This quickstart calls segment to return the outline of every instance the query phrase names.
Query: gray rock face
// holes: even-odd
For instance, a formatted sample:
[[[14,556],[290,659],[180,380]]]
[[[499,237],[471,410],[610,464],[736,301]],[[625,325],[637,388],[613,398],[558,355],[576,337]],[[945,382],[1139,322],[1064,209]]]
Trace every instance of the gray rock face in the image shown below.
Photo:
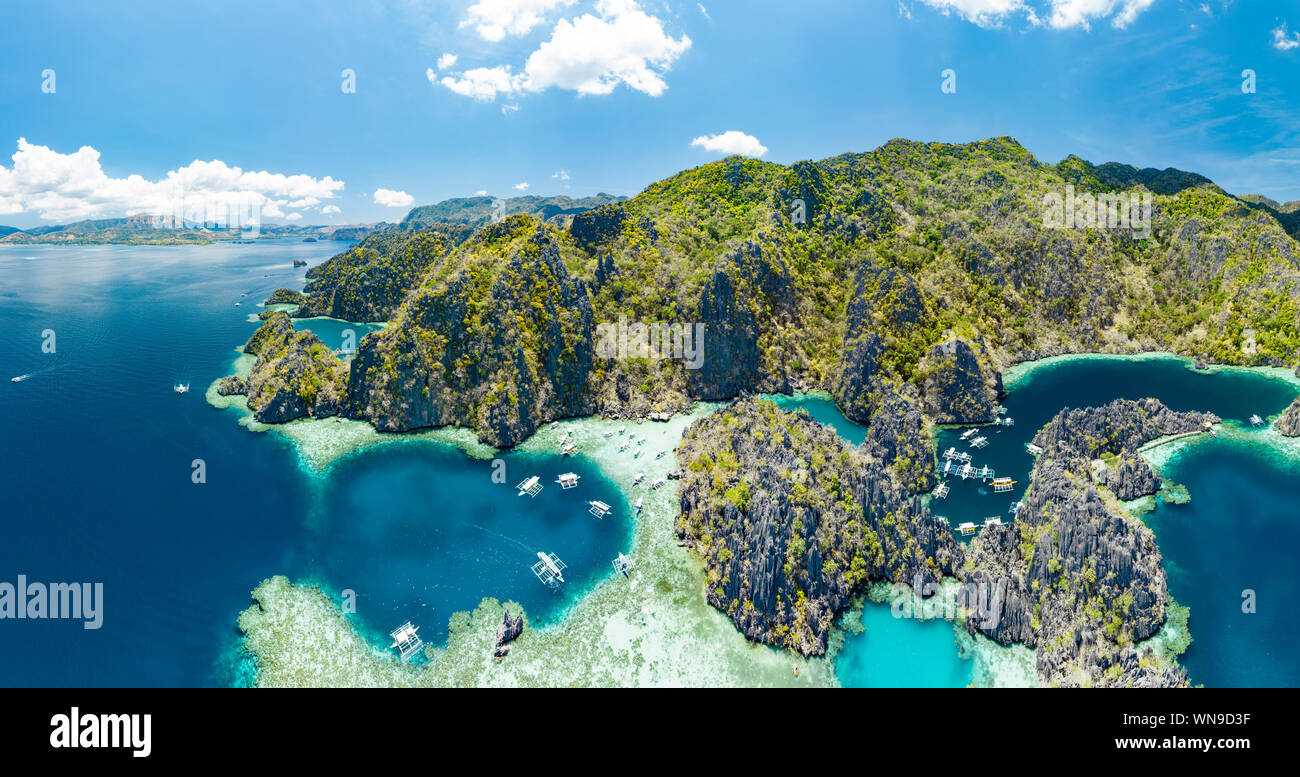
[[[1281,416],[1275,421],[1274,426],[1282,435],[1289,437],[1300,437],[1300,399],[1296,399]]]
[[[1139,447],[1160,437],[1202,431],[1221,420],[1215,414],[1192,412],[1182,413],[1171,410],[1157,399],[1148,398],[1140,401],[1118,400],[1098,408],[1064,410],[1036,434],[1034,443],[1044,449],[1046,455],[1072,456],[1094,459],[1104,454],[1134,454]]]
[[[243,395],[248,393],[248,389],[246,381],[232,375],[222,378],[217,387],[217,393],[222,396]]]
[[[834,431],[811,420],[805,413],[784,413],[771,403],[748,398],[693,423],[684,436],[678,459],[687,466],[682,473],[681,512],[676,523],[678,535],[706,558],[709,603],[727,613],[748,638],[783,646],[805,655],[823,653],[834,616],[865,581],[882,580],[934,582],[960,565],[963,553],[944,520],[935,517],[894,480],[883,463],[843,442]]]
[[[320,418],[339,414],[344,407],[348,368],[313,333],[296,331],[288,317],[282,313],[275,313],[255,332],[245,347],[245,352],[254,353],[258,357],[244,385],[249,407],[258,421],[265,423],[281,423],[308,416]],[[233,380],[227,387],[233,389],[239,384]]]
[[[1105,472],[1106,484],[1123,499],[1157,491],[1160,482],[1136,453],[1139,446],[1163,435],[1199,431],[1218,418],[1204,413],[1176,413],[1155,400],[1120,400],[1101,408],[1063,411],[1034,438],[1044,451],[1035,464],[1031,484],[1013,525],[985,528],[969,547],[970,560],[963,572],[963,593],[968,602],[985,602],[988,610],[967,620],[968,629],[986,634],[1002,644],[1021,643],[1035,648],[1040,679],[1053,685],[1185,686],[1185,672],[1156,661],[1142,661],[1130,644],[1153,636],[1164,622],[1169,597],[1160,553],[1150,530],[1103,497],[1093,482],[1092,460],[1106,454],[1120,461]]]
[[[727,399],[749,391],[789,392],[790,388],[783,365],[767,364],[759,347],[760,316],[773,317],[792,299],[791,280],[783,261],[766,242],[751,239],[723,258],[702,289],[697,320],[704,325],[704,359],[700,369],[690,371],[688,378],[692,397],[705,400]]]
[[[555,418],[590,414],[591,401],[586,389],[594,358],[592,308],[585,284],[567,272],[551,233],[544,228],[519,235],[520,223],[508,221],[482,229],[476,240],[509,242],[505,249],[486,245],[482,250],[510,250],[510,256],[490,275],[473,275],[460,270],[438,284],[422,286],[408,299],[402,319],[381,331],[364,337],[354,360],[348,388],[350,416],[367,420],[384,432],[454,424],[475,428],[481,440],[497,446],[512,446],[529,436],[541,424]]]
[[[1161,489],[1161,480],[1151,469],[1144,459],[1135,455],[1124,458],[1115,465],[1107,468],[1104,483],[1119,499],[1127,501],[1155,493]]]
[[[992,421],[995,413],[997,394],[995,386],[1000,384],[1000,377],[986,376],[974,349],[964,340],[954,339],[933,346],[926,358],[931,367],[924,383],[924,411],[937,423],[980,423]]]
[[[510,649],[508,643],[519,637],[523,630],[524,624],[522,614],[513,617],[509,611],[505,611],[502,625],[498,629],[497,636],[492,656],[499,659],[505,657]]]

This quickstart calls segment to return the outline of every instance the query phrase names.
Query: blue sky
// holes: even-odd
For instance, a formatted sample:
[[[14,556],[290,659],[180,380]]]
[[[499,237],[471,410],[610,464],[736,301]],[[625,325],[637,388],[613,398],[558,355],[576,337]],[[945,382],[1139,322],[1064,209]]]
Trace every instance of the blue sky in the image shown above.
[[[1235,193],[1262,192],[1280,200],[1300,199],[1300,3],[1259,0],[805,0],[794,2],[579,0],[373,0],[367,3],[249,2],[234,0],[205,4],[119,0],[31,3],[9,8],[0,36],[0,224],[29,226],[147,210],[179,189],[221,196],[248,191],[262,198],[265,220],[334,223],[401,219],[410,206],[468,195],[635,193],[654,181],[736,150],[784,163],[872,149],[893,137],[964,142],[1007,133],[1047,163],[1067,156],[1197,171]],[[956,71],[956,93],[941,91],[943,70]],[[355,71],[355,94],[342,90],[344,69]],[[1255,71],[1255,92],[1243,93],[1243,70]]]

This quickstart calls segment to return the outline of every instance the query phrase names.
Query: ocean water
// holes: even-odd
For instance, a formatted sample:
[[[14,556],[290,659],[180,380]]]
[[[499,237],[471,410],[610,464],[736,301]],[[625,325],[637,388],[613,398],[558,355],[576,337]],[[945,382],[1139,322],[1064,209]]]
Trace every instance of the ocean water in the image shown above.
[[[1252,414],[1266,416],[1282,412],[1297,394],[1296,386],[1284,380],[1241,371],[1195,371],[1186,360],[1170,357],[1093,357],[1050,362],[1031,370],[1009,390],[1003,404],[1014,426],[983,425],[973,437],[985,436],[989,444],[977,449],[959,438],[966,428],[941,428],[935,438],[939,454],[952,447],[971,454],[974,468],[991,467],[998,476],[1010,476],[1017,482],[1010,493],[994,493],[990,486],[976,479],[945,478],[951,489],[948,498],[931,502],[932,511],[948,518],[952,526],[968,521],[980,524],[989,517],[1011,520],[1010,507],[1023,496],[1034,461],[1024,445],[1062,409],[1093,407],[1118,399],[1140,399],[1154,396],[1176,411],[1211,411],[1227,421],[1243,425]]]
[[[252,433],[236,423],[237,410],[215,410],[202,400],[205,386],[230,371],[238,347],[256,327],[257,303],[277,287],[301,288],[305,269],[291,267],[296,257],[315,265],[342,247],[336,244],[271,241],[252,245],[161,247],[0,247],[0,376],[31,375],[19,384],[1,380],[0,581],[97,582],[104,584],[103,628],[85,631],[79,621],[0,620],[0,685],[199,685],[228,683],[238,661],[236,616],[250,604],[249,590],[271,573],[318,581],[333,595],[355,591],[360,621],[377,643],[401,620],[414,619],[431,642],[444,637],[448,616],[489,596],[523,603],[534,622],[554,621],[593,583],[610,575],[609,560],[629,545],[631,521],[627,502],[587,461],[537,453],[503,454],[505,483],[492,482],[493,464],[445,446],[395,441],[346,456],[322,473],[305,468],[292,446],[277,433]],[[1300,684],[1292,654],[1298,635],[1282,608],[1298,594],[1287,555],[1296,547],[1296,465],[1267,449],[1225,438],[1194,446],[1175,458],[1166,474],[1190,488],[1191,505],[1162,505],[1147,517],[1161,542],[1175,599],[1191,607],[1192,646],[1184,658],[1194,681],[1209,685]],[[1059,409],[1153,394],[1177,409],[1208,409],[1230,420],[1279,413],[1297,392],[1287,381],[1230,372],[1198,374],[1176,359],[1088,359],[1040,366],[1017,384],[1005,402],[1016,426],[992,429],[976,460],[1023,481],[1032,462],[1022,444]],[[836,667],[844,686],[961,686],[971,682],[973,662],[959,654],[949,622],[893,618],[887,605],[865,604],[863,634],[848,636]],[[932,506],[955,522],[1002,513],[1017,496],[981,494],[978,485],[954,483],[952,496]],[[801,406],[856,445],[866,430],[844,419],[825,396],[782,398],[781,402]],[[540,586],[528,571],[538,549],[556,553],[569,565],[568,584],[555,593]],[[335,349],[377,327],[315,318],[302,324]],[[546,486],[536,499],[515,496],[514,484],[536,473]],[[553,480],[569,469],[583,476],[579,490],[563,493]],[[591,498],[614,507],[602,522],[585,512]],[[1257,613],[1240,613],[1244,589],[1257,592]],[[191,482],[193,460],[203,459],[207,483]],[[957,444],[958,429],[941,431],[940,449]],[[46,330],[54,330],[55,352],[41,352]],[[181,397],[170,389],[187,381],[194,391]]]
[[[306,269],[291,266],[298,257],[315,266],[344,245],[285,240],[243,245],[156,247],[0,247],[0,419],[4,454],[0,480],[0,581],[103,583],[102,628],[93,631],[72,620],[0,620],[0,686],[179,686],[227,683],[238,656],[236,618],[250,603],[249,590],[273,573],[318,581],[332,593],[356,591],[359,618],[380,637],[407,617],[418,622],[425,637],[439,639],[453,610],[473,608],[484,594],[517,599],[536,621],[553,617],[590,581],[611,573],[609,561],[625,548],[631,522],[626,506],[590,466],[552,456],[505,456],[509,484],[492,486],[487,463],[427,444],[400,451],[383,446],[348,457],[323,477],[304,469],[293,447],[276,433],[254,433],[237,424],[237,410],[217,410],[204,402],[204,389],[230,370],[238,348],[255,329],[259,302],[277,287],[301,288]],[[570,567],[568,589],[553,595],[528,571],[538,549],[557,553]],[[314,318],[302,324],[337,349],[350,328],[358,341],[372,327]],[[528,505],[511,488],[520,469],[535,470],[549,483]],[[560,496],[554,474],[571,469],[583,475],[580,488]],[[587,513],[583,501],[602,498],[616,509],[601,522]],[[192,483],[192,462],[203,459],[207,483]],[[42,353],[45,330],[54,330],[54,353]],[[191,383],[192,393],[178,396],[171,388],[176,383]],[[18,384],[6,378],[31,374]]]
[[[312,576],[357,593],[358,616],[369,629],[385,633],[408,618],[421,625],[421,635],[426,641],[446,639],[448,617],[456,610],[470,609],[486,596],[520,603],[535,626],[551,621],[591,586],[612,574],[611,560],[631,546],[631,508],[618,490],[586,459],[510,452],[493,461],[475,460],[448,446],[411,443],[367,448],[335,465],[324,480],[322,522],[312,522],[309,561]],[[566,565],[565,584],[553,590],[541,585],[531,570],[539,551],[556,554]],[[535,497],[519,496],[515,485],[536,474],[544,487]],[[556,481],[564,471],[579,474],[579,487],[563,490]],[[602,520],[589,512],[589,501],[600,500],[613,508]]]
[[[1165,473],[1168,478],[1187,486],[1192,500],[1187,504],[1161,504],[1144,519],[1154,532],[1161,548],[1172,597],[1190,609],[1189,629],[1194,639],[1182,660],[1192,682],[1212,687],[1300,687],[1300,664],[1295,647],[1300,643],[1300,621],[1290,606],[1300,599],[1300,581],[1294,556],[1300,546],[1300,464],[1248,440],[1221,439],[1185,448],[1174,456]],[[1246,611],[1252,599],[1255,611]]]
[[[1192,610],[1189,628],[1195,641],[1184,657],[1191,681],[1209,686],[1300,685],[1300,663],[1293,654],[1300,628],[1283,605],[1300,595],[1291,556],[1300,543],[1300,524],[1294,506],[1300,495],[1300,465],[1255,441],[1219,439],[1200,442],[1176,455],[1164,476],[1188,487],[1193,497],[1190,505],[1161,505],[1146,518],[1160,544],[1174,599]],[[949,497],[931,500],[930,508],[953,524],[993,517],[1014,520],[1008,510],[1023,494],[1034,459],[1023,447],[1059,410],[1100,405],[1118,399],[1158,398],[1173,409],[1212,411],[1235,427],[1249,428],[1247,420],[1253,413],[1266,417],[1280,413],[1300,392],[1292,382],[1252,371],[1194,371],[1187,361],[1173,357],[1094,357],[1054,361],[1031,369],[1011,387],[1003,403],[1013,426],[984,425],[975,436],[986,436],[989,445],[976,449],[960,439],[963,428],[939,428],[935,445],[940,453],[951,447],[971,453],[976,468],[986,465],[1018,482],[1011,493],[997,494],[980,481],[948,477]],[[843,686],[965,686],[971,681],[971,667],[952,645],[951,623],[894,618],[887,606],[867,603],[863,615],[864,634],[849,634],[837,659],[837,673]],[[814,418],[837,429],[849,442],[861,442],[861,427],[843,418],[828,397],[808,396],[785,404],[804,406]],[[1272,603],[1250,615],[1241,613],[1242,591],[1254,589],[1260,600]],[[1265,432],[1241,432],[1247,439],[1264,437]]]

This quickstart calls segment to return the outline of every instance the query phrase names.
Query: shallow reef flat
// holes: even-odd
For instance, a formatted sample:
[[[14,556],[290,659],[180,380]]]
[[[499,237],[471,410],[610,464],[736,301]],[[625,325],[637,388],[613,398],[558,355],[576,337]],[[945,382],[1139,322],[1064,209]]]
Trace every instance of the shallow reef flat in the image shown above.
[[[406,665],[361,636],[326,591],[309,583],[293,584],[281,576],[263,582],[253,593],[257,604],[239,616],[245,647],[256,661],[258,686],[334,686],[367,685],[438,686],[831,686],[837,683],[833,667],[827,659],[805,659],[747,641],[723,614],[706,603],[702,565],[677,544],[673,526],[679,500],[677,480],[653,491],[630,486],[635,473],[646,471],[648,482],[677,466],[672,453],[686,425],[717,407],[700,404],[689,414],[665,422],[633,423],[593,419],[567,420],[541,430],[517,450],[538,453],[555,450],[559,436],[570,431],[579,455],[592,458],[632,503],[643,494],[646,503],[634,525],[631,557],[635,565],[629,579],[612,576],[578,601],[551,626],[525,629],[501,663],[491,657],[504,606],[488,598],[472,613],[453,614],[447,646],[434,648],[416,665]],[[328,462],[370,443],[358,436],[345,443],[321,433],[296,437],[306,462]],[[622,425],[646,440],[640,460],[616,449],[626,436],[602,436]],[[347,426],[327,420],[300,424]],[[670,451],[662,460],[652,459],[657,450]]]

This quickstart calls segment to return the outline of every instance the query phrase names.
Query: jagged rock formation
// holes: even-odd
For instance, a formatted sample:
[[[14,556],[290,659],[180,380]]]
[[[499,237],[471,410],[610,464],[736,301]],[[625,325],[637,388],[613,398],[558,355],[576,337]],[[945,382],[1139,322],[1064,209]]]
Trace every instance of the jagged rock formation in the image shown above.
[[[272,305],[283,304],[301,305],[305,302],[306,298],[303,293],[289,289],[279,288],[274,291],[266,300],[264,304],[268,306]]]
[[[960,565],[963,553],[945,522],[931,514],[894,479],[882,462],[842,441],[835,432],[800,413],[783,412],[770,402],[747,398],[690,425],[677,455],[682,464],[681,512],[675,524],[680,538],[705,558],[709,603],[727,613],[748,638],[786,647],[805,655],[824,653],[833,617],[867,581],[934,582]]]
[[[1160,485],[1137,455],[1138,447],[1162,436],[1203,431],[1219,419],[1208,413],[1176,413],[1154,399],[1138,401],[1119,400],[1101,408],[1063,411],[1037,434],[1034,442],[1045,449],[1034,466],[1031,484],[1012,525],[985,528],[970,545],[968,560],[961,573],[965,602],[983,609],[967,619],[968,629],[982,632],[1003,644],[1020,643],[1036,648],[1040,679],[1055,685],[1186,685],[1185,673],[1150,656],[1139,656],[1131,645],[1155,634],[1164,621],[1169,592],[1154,536],[1140,521],[1124,512],[1103,487],[1114,483],[1130,494],[1153,493]],[[1121,464],[1103,469],[1091,466],[1100,457],[1116,458]]]
[[[923,384],[925,412],[937,423],[954,423],[963,424],[991,422],[994,418],[997,398],[1000,391],[1000,376],[995,373],[987,376],[974,349],[965,340],[954,338],[933,346],[922,363],[922,368],[926,374]]]
[[[249,406],[257,420],[266,423],[281,423],[307,416],[320,418],[336,415],[344,409],[348,373],[347,366],[312,333],[296,331],[287,315],[279,311],[270,315],[249,340],[244,350],[258,357],[243,386]],[[228,388],[234,393],[240,382],[223,380],[221,388]]]
[[[589,414],[593,409],[587,385],[594,361],[592,310],[585,283],[570,274],[561,255],[567,246],[561,233],[518,215],[482,229],[414,293],[388,328],[364,337],[351,367],[349,416],[368,420],[383,431],[403,431],[420,427],[458,424],[476,429],[480,438],[496,446],[511,446],[525,439],[541,424],[555,418]]]
[[[222,396],[240,395],[244,395],[248,393],[248,387],[246,381],[235,376],[231,375],[222,378],[218,384],[217,389],[217,393]]]
[[[1279,418],[1275,421],[1274,426],[1282,435],[1289,437],[1300,437],[1300,398],[1293,402]]]
[[[509,653],[510,647],[508,643],[519,637],[524,629],[524,622],[522,614],[514,616],[507,610],[504,614],[503,623],[499,626],[493,651],[493,656],[498,659],[504,658]]]
[[[472,230],[466,226],[442,225],[417,232],[406,232],[397,227],[390,227],[369,235],[358,245],[309,270],[307,274],[306,297],[296,315],[300,317],[328,316],[356,322],[387,321],[429,268],[468,237]]]
[[[600,325],[668,323],[704,326],[704,361],[693,370],[675,356],[595,356],[588,371],[544,375],[523,364],[525,399],[539,400],[546,384],[563,383],[581,396],[521,410],[523,419],[582,411],[636,417],[685,409],[694,399],[725,399],[751,392],[828,389],[849,418],[881,427],[873,437],[909,443],[891,447],[911,451],[929,423],[989,421],[1001,391],[1001,369],[1018,361],[1080,351],[1127,353],[1158,349],[1197,356],[1206,363],[1291,364],[1300,348],[1300,327],[1286,325],[1300,301],[1300,251],[1270,209],[1229,196],[1199,176],[1174,170],[1144,170],[1071,158],[1043,165],[1010,137],[960,145],[893,140],[874,151],[785,166],[735,156],[655,182],[629,201],[561,204],[560,213],[510,217],[534,231],[547,231],[558,246],[565,282],[580,282],[592,325],[567,330],[574,344],[598,339]],[[413,213],[402,225],[380,229],[358,246],[309,271],[308,298],[296,315],[366,320],[418,320],[430,286],[467,272],[480,250],[465,247],[471,231],[498,229],[484,220],[492,201],[484,198]],[[425,386],[420,341],[393,333],[388,363],[396,373],[376,403],[369,395],[349,398],[355,413],[390,429],[463,422],[488,440],[514,440],[530,421],[507,433],[483,431],[494,426],[514,427],[513,412],[483,410],[483,375],[451,375]],[[1075,210],[1100,205],[1103,220],[1119,195],[1148,193],[1154,208],[1141,228],[1050,228],[1045,222],[1045,200],[1070,186]],[[496,364],[518,359],[508,325],[498,336],[478,341],[484,361]],[[414,401],[397,384],[423,391],[479,387],[481,396]],[[895,421],[878,417],[882,406],[913,420],[902,437]],[[439,330],[437,316],[424,329],[434,336],[461,340],[458,332]],[[351,385],[368,392],[374,381],[356,375]]]

